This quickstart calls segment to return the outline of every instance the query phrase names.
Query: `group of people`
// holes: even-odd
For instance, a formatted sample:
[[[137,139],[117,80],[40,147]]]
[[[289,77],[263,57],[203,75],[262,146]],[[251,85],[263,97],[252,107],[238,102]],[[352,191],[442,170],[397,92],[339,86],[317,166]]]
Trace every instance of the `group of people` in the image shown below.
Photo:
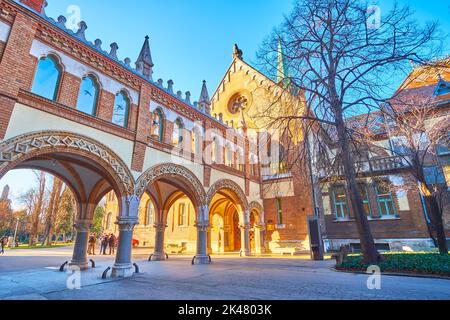
[[[8,237],[4,236],[1,238],[0,239],[0,254],[4,255],[4,247],[7,246],[8,241]]]
[[[109,255],[115,254],[115,250],[117,246],[118,242],[118,238],[113,234],[109,234],[109,235],[105,233],[100,238],[100,250],[99,254],[102,255],[107,255],[106,251],[109,247]],[[88,254],[90,255],[94,255],[97,253],[95,253],[97,242],[97,236],[94,232],[89,235],[88,244]]]

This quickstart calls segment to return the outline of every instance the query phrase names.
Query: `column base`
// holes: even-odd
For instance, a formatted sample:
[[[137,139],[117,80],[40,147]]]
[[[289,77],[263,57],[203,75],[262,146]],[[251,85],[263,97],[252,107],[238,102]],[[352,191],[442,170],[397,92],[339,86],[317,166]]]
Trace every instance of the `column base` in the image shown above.
[[[152,261],[165,261],[167,260],[167,256],[166,253],[153,253],[150,258],[149,260]]]
[[[112,272],[111,277],[114,278],[128,278],[133,276],[134,272],[134,268],[132,264],[125,264],[121,265],[119,264],[115,264],[112,269]]]
[[[193,258],[193,264],[202,265],[211,264],[210,256],[204,255],[198,255]]]
[[[75,261],[73,260],[68,263],[69,267],[75,266],[79,268],[81,271],[85,271],[89,269],[89,265],[88,261]]]
[[[244,256],[248,257],[251,256],[252,256],[252,252],[249,250],[241,250],[240,253],[241,257]]]

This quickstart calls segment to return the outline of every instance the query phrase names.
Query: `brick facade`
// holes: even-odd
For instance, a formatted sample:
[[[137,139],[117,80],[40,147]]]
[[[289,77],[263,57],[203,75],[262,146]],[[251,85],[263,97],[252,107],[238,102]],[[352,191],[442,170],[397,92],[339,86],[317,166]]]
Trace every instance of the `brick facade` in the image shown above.
[[[60,88],[58,98],[58,102],[69,107],[76,109],[77,105],[77,101],[80,89],[81,79],[67,72],[64,72],[61,78],[60,83]]]

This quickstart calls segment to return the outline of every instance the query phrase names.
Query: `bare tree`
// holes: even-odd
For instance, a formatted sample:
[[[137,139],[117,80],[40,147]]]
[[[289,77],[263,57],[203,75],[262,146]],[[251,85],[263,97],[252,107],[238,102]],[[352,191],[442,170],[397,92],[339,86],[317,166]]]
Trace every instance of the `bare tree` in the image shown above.
[[[288,94],[298,94],[299,102],[279,108],[274,108],[275,103],[260,109],[259,115],[266,118],[271,126],[291,127],[293,123],[300,123],[296,127],[301,127],[307,134],[321,131],[326,136],[335,135],[339,152],[326,155],[342,165],[351,206],[354,213],[365,263],[375,263],[381,260],[372,236],[357,183],[357,170],[355,166],[355,155],[358,145],[352,137],[352,130],[346,121],[346,117],[375,110],[390,94],[387,90],[400,73],[408,71],[410,61],[422,63],[431,59],[440,47],[436,23],[430,23],[422,27],[418,25],[408,7],[400,7],[396,4],[378,20],[376,7],[370,7],[361,0],[299,0],[290,16],[286,18],[284,23],[262,46],[258,55],[261,69],[270,75],[277,73],[283,77],[278,86],[284,91],[279,96],[278,103]],[[280,47],[285,50],[281,58],[290,71],[280,70]]]
[[[55,223],[56,216],[59,205],[60,205],[61,193],[63,186],[62,181],[55,176],[53,179],[53,185],[52,190],[50,194],[49,204],[46,211],[44,237],[42,241],[42,245],[51,245]]]
[[[443,212],[444,200],[449,197],[437,150],[440,146],[449,148],[450,144],[449,130],[450,126],[450,116],[448,109],[437,105],[435,98],[411,92],[397,94],[390,100],[390,104],[383,109],[383,114],[386,120],[386,127],[393,143],[392,152],[401,158],[411,168],[411,172],[418,184],[426,205],[426,210],[429,215],[432,228],[431,237],[436,240],[441,254],[448,254],[445,231],[443,220]],[[366,141],[370,141],[369,137]]]
[[[39,186],[38,191],[36,195],[36,200],[31,219],[31,226],[29,242],[29,246],[33,246],[36,244],[36,240],[38,233],[40,220],[44,205],[45,189],[46,181],[45,172],[35,172]]]

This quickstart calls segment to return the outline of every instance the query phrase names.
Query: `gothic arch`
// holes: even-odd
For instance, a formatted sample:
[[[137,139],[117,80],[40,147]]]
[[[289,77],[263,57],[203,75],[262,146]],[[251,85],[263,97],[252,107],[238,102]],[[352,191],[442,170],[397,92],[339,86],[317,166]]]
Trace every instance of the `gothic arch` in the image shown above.
[[[256,210],[260,215],[263,211],[263,207],[259,202],[255,201],[254,201],[249,204],[249,211]]]
[[[149,169],[138,178],[136,185],[135,193],[138,198],[142,196],[148,186],[162,178],[177,178],[182,180],[189,188],[195,201],[198,206],[202,206],[205,202],[206,196],[204,189],[201,183],[194,173],[182,166],[171,163],[166,163],[164,164],[157,165]]]
[[[127,166],[120,157],[107,147],[99,142],[89,137],[70,132],[60,131],[41,131],[21,135],[4,141],[0,143],[0,178],[23,162],[32,158],[57,153],[69,154],[91,160],[104,169],[122,196],[133,194],[134,188],[134,180],[130,171]]]
[[[225,179],[221,179],[214,183],[210,188],[207,195],[206,200],[206,204],[209,205],[213,199],[214,195],[218,192],[225,189],[232,191],[237,197],[239,201],[239,203],[244,211],[247,211],[249,207],[248,201],[246,196],[244,192],[240,186],[235,182],[231,180]]]

